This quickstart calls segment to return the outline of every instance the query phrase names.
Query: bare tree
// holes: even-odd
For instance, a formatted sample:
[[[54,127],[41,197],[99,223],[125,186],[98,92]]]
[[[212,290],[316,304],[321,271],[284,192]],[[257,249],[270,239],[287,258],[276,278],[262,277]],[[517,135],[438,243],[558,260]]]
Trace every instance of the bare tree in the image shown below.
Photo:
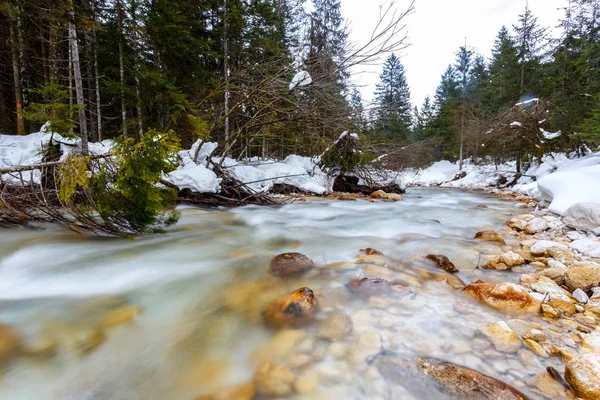
[[[79,120],[79,126],[82,143],[81,146],[82,154],[87,155],[88,153],[88,138],[86,117],[85,110],[85,101],[83,91],[83,87],[80,64],[79,57],[79,52],[75,22],[75,15],[72,1],[70,5],[69,38],[69,42],[72,55],[72,66],[74,73],[76,96],[78,106]]]

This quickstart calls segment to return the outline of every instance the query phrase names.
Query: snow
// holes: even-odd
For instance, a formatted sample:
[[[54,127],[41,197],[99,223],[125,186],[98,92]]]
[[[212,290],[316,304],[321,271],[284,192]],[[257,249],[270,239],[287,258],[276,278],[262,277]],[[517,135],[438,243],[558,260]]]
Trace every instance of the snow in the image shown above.
[[[539,98],[532,98],[532,99],[516,103],[515,106],[523,106],[538,102],[539,100]]]
[[[522,127],[522,123],[517,121],[515,121],[510,124],[510,127],[516,128],[517,127]]]
[[[561,136],[562,132],[560,130],[556,132],[552,133],[547,131],[542,128],[540,128],[540,130],[545,139],[551,140],[560,136]]]
[[[176,185],[181,189],[189,189],[194,192],[209,193],[218,193],[220,189],[220,185],[221,179],[217,177],[215,173],[201,164],[197,165],[190,163],[172,172],[165,177],[166,180]]]
[[[294,76],[289,86],[289,90],[291,91],[297,88],[298,87],[303,87],[311,84],[312,83],[312,79],[310,75],[307,71],[300,71]]]
[[[550,201],[549,210],[559,214],[564,213],[568,208],[577,203],[584,202],[597,202],[600,197],[600,164],[594,166],[586,167],[568,171],[554,173],[544,177],[538,181],[538,188],[541,193],[543,199]]]

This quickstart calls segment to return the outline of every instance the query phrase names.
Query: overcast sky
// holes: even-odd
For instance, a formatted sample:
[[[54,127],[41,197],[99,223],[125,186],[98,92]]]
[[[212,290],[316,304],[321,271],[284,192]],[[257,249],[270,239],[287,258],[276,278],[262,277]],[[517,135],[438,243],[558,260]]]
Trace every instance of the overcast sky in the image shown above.
[[[525,7],[526,0],[415,0],[415,13],[406,18],[410,47],[401,54],[401,59],[405,67],[413,102],[420,106],[427,95],[433,96],[442,74],[448,65],[454,61],[454,54],[466,39],[468,45],[487,58],[491,56],[491,48],[496,35],[503,25],[510,27],[517,22],[518,15],[522,13]],[[385,0],[341,0],[343,16],[350,25],[351,31],[350,40],[355,43],[363,43],[370,35],[378,19],[381,4],[385,4]],[[564,13],[559,8],[567,4],[569,0],[529,0],[529,4],[540,25],[554,28]],[[354,73],[353,81],[362,86],[361,90],[364,100],[370,101],[382,66],[364,67],[360,70],[369,72]],[[397,0],[395,7],[404,11],[410,4],[410,0]]]

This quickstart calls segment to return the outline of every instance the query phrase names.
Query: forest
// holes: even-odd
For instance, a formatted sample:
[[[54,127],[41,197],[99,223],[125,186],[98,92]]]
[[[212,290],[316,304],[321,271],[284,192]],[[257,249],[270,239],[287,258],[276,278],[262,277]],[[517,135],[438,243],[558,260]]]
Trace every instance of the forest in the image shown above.
[[[199,138],[218,141],[225,152],[240,157],[284,158],[290,154],[317,155],[345,130],[360,132],[362,148],[377,156],[388,154],[387,162],[395,168],[425,165],[435,160],[464,158],[527,159],[552,151],[576,150],[599,144],[600,93],[599,0],[566,0],[557,38],[549,34],[549,27],[540,26],[528,5],[517,20],[500,27],[489,60],[465,44],[459,48],[442,77],[435,94],[420,105],[412,105],[401,55],[409,44],[399,22],[414,10],[414,4],[404,4],[405,9],[383,8],[379,29],[368,44],[350,44],[340,0],[195,0],[125,0],[39,1],[5,0],[0,9],[0,132],[21,135],[37,131],[48,120],[55,131],[94,142],[113,137],[139,138],[150,128],[164,133],[172,129],[185,147]],[[351,78],[353,66],[386,56],[372,103],[364,101]],[[308,71],[312,84],[292,92],[287,85],[297,71]]]

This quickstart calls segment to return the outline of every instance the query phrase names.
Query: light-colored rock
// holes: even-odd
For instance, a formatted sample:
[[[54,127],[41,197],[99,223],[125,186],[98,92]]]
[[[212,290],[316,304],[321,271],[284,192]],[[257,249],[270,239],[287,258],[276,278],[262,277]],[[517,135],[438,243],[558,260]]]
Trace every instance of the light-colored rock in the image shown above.
[[[508,221],[507,220],[507,225],[511,228],[520,231],[524,231],[529,221],[533,220],[536,216],[529,214],[522,214],[524,215],[519,215],[512,218]]]
[[[558,285],[564,285],[565,283],[565,276],[567,269],[565,268],[548,268],[537,272],[540,275],[551,279]]]
[[[600,353],[600,331],[598,332],[593,332],[592,334],[586,335],[583,339],[581,343],[581,351],[588,353]]]
[[[544,398],[556,399],[560,399],[565,398],[566,395],[565,388],[548,374],[549,373],[543,372],[538,374],[529,382],[532,386],[536,388],[544,394]]]
[[[332,342],[328,347],[326,351],[326,354],[331,357],[336,358],[340,358],[344,356],[345,356],[348,351],[348,347],[343,343],[339,342]]]
[[[572,264],[576,261],[575,255],[572,250],[567,247],[552,247],[547,250],[547,255],[553,259],[553,260],[558,261],[562,263],[566,266],[570,266]]]
[[[512,353],[518,351],[522,345],[521,340],[517,334],[509,328],[506,322],[502,321],[498,321],[498,322],[486,325],[478,328],[478,331],[490,340],[494,346],[496,350],[506,353]]]
[[[495,242],[502,244],[506,244],[503,238],[496,232],[492,230],[482,230],[484,231],[477,232],[475,236],[473,237],[476,239]]]
[[[577,251],[582,254],[594,258],[600,258],[600,240],[596,239],[592,239],[586,238],[587,239],[582,239],[574,241],[570,244],[570,248]]]
[[[565,245],[557,242],[546,240],[538,240],[532,247],[531,245],[530,251],[533,256],[540,257],[544,256],[549,249],[554,248],[560,248],[565,249],[569,248]]]
[[[572,294],[575,299],[581,304],[585,304],[589,301],[589,297],[588,296],[584,291],[579,288],[578,288],[574,290]]]
[[[533,340],[537,342],[542,342],[547,340],[547,335],[542,330],[538,329],[532,329],[526,333],[523,337],[524,339],[528,339]]]
[[[560,318],[561,314],[555,309],[549,305],[547,304],[542,304],[541,308],[542,314],[544,317],[552,319],[556,319]]]
[[[326,320],[320,323],[317,329],[317,338],[334,341],[339,340],[348,335],[352,332],[352,320],[347,314],[339,312],[330,315]]]
[[[545,231],[549,228],[548,222],[542,218],[534,218],[526,224],[524,231],[529,234],[534,234]]]
[[[586,232],[591,231],[600,226],[600,203],[576,203],[565,211],[562,216],[562,222],[566,225],[574,229]]]
[[[570,300],[566,291],[562,288],[557,285],[556,282],[551,279],[541,275],[537,274],[525,274],[521,276],[519,283],[522,286],[532,291],[543,294],[548,294],[551,299],[558,298],[566,301]]]
[[[363,364],[369,356],[373,356],[381,352],[382,345],[380,332],[375,330],[366,330],[359,336],[353,344],[350,353],[350,360],[355,364]]]
[[[543,358],[548,358],[549,356],[545,349],[538,343],[537,342],[530,339],[525,339],[523,342],[526,347],[530,350],[536,355]]]
[[[312,370],[299,377],[297,381],[295,382],[294,387],[297,393],[304,395],[313,392],[316,388],[318,384],[319,378],[319,374],[316,370]]]
[[[512,319],[507,321],[507,325],[516,333],[520,336],[524,337],[526,335],[531,331],[536,330],[542,330],[541,326],[535,323],[521,319]]]
[[[553,259],[548,259],[548,267],[550,268],[567,269],[567,266],[563,263],[557,260]]]
[[[286,367],[278,363],[269,360],[260,365],[254,376],[254,383],[258,392],[269,396],[286,396],[292,393],[295,380],[296,380],[294,374]]]
[[[503,263],[507,265],[508,267],[512,267],[512,266],[524,264],[525,262],[524,258],[520,255],[512,251],[507,251],[509,252],[504,253],[500,256]]]
[[[571,266],[567,271],[565,275],[565,283],[568,288],[573,291],[578,288],[584,288],[600,283],[600,265],[589,263],[578,263]]]
[[[566,364],[565,371],[565,378],[574,390],[577,395],[582,398],[588,400],[595,400],[600,399],[600,354],[588,354],[570,361]]]

